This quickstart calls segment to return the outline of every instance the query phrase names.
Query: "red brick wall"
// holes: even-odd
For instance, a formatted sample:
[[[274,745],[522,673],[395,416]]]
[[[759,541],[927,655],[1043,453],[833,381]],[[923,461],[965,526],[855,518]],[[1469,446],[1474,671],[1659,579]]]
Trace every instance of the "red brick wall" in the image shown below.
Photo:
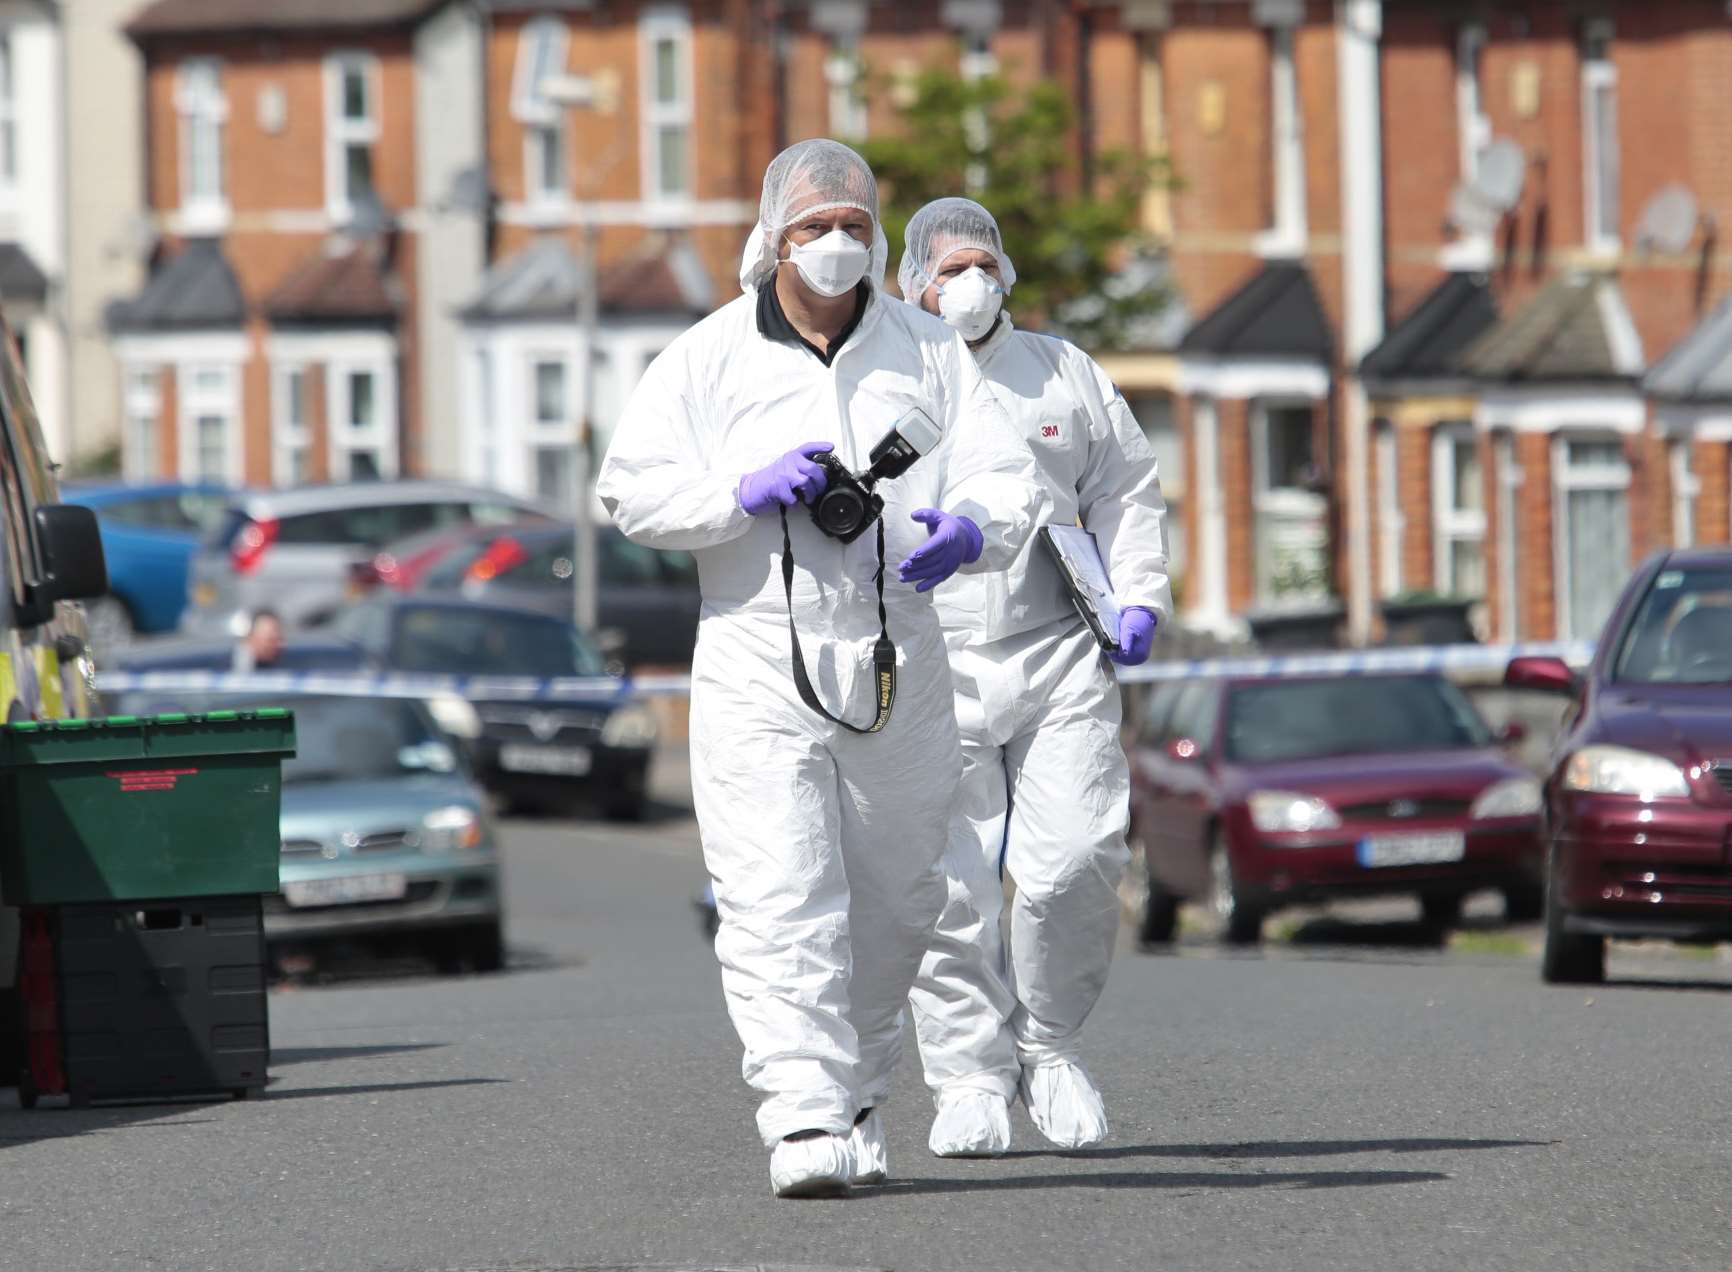
[[[179,457],[178,420],[179,398],[176,372],[172,364],[161,368],[159,380],[161,412],[158,423],[158,475],[165,479],[172,479],[178,475]]]
[[[1255,603],[1255,534],[1251,492],[1250,415],[1249,402],[1236,399],[1221,399],[1217,404],[1219,438],[1218,447],[1226,527],[1228,579],[1227,593],[1229,608],[1235,613],[1242,613]]]
[[[1695,505],[1696,541],[1705,544],[1719,544],[1728,542],[1732,509],[1729,505],[1729,464],[1732,460],[1728,445],[1723,442],[1699,442],[1694,445],[1694,469],[1700,483],[1700,491]]]
[[[1556,634],[1556,609],[1553,581],[1551,438],[1545,434],[1521,433],[1516,435],[1516,457],[1525,477],[1518,493],[1516,550],[1523,630],[1522,639],[1549,640]]]
[[[1425,591],[1434,586],[1433,538],[1432,533],[1431,433],[1428,428],[1408,424],[1397,429],[1397,490],[1404,517],[1402,552],[1402,577],[1404,590]]]

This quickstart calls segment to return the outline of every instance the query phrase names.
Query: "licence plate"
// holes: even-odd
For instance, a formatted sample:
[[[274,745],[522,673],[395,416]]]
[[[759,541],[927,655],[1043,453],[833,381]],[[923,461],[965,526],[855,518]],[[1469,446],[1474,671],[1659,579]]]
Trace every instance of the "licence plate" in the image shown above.
[[[407,880],[404,874],[380,874],[285,882],[282,887],[283,897],[292,908],[348,904],[402,899],[407,893]]]
[[[1465,835],[1458,831],[1365,837],[1356,845],[1359,865],[1370,868],[1456,862],[1465,857]]]
[[[570,776],[583,776],[591,770],[593,759],[591,751],[587,748],[520,745],[503,745],[500,750],[499,763],[501,768],[509,771]]]

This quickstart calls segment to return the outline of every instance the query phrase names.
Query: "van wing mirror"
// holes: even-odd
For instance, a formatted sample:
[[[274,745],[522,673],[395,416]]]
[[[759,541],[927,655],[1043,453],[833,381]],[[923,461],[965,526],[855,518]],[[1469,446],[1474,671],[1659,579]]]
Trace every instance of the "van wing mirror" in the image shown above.
[[[1546,656],[1519,656],[1511,659],[1506,669],[1504,683],[1506,687],[1567,694],[1573,694],[1579,686],[1579,678],[1562,659]]]
[[[108,594],[109,580],[97,518],[92,508],[77,505],[58,504],[38,506],[33,515],[42,559],[43,577],[33,590],[32,600],[43,607],[57,601],[93,599]]]

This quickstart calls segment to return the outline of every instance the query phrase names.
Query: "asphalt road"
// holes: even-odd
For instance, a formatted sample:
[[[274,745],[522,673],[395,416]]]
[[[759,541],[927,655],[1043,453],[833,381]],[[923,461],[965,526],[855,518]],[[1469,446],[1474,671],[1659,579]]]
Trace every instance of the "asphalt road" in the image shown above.
[[[1724,1269],[1732,1264],[1728,966],[1714,959],[1618,953],[1612,966],[1624,982],[1590,992],[1542,987],[1529,957],[1367,945],[1365,928],[1306,926],[1347,944],[1277,945],[1261,955],[1225,957],[1198,943],[1163,958],[1124,951],[1091,1032],[1092,1065],[1108,1095],[1115,1133],[1097,1152],[1050,1153],[1018,1110],[1015,1153],[999,1162],[941,1162],[924,1151],[929,1109],[912,1064],[889,1111],[892,1182],[834,1203],[773,1201],[713,963],[689,904],[701,874],[690,820],[673,814],[642,828],[522,822],[509,826],[512,969],[502,975],[442,981],[424,973],[336,966],[334,978],[273,993],[274,1083],[260,1102],[21,1112],[0,1092],[0,1267],[11,1269],[537,1269],[649,1264],[712,1269],[775,1264],[961,1272],[1045,1272],[1049,1269]],[[1401,939],[1400,924],[1368,929],[1375,939]]]

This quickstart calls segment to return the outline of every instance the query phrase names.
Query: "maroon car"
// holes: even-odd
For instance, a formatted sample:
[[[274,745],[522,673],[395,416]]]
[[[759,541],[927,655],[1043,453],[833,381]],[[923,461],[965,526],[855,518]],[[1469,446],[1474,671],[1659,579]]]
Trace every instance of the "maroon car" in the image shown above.
[[[1511,917],[1538,918],[1541,899],[1538,823],[1541,784],[1500,749],[1521,736],[1516,725],[1496,736],[1460,688],[1438,674],[1405,674],[1327,678],[1237,678],[1163,683],[1149,698],[1140,743],[1132,752],[1132,833],[1146,855],[1150,885],[1141,937],[1153,943],[1172,940],[1182,900],[1203,901],[1229,944],[1257,942],[1265,916],[1280,908],[1335,898],[1397,893],[1417,895],[1428,922],[1453,923],[1467,892],[1501,888]]]
[[[1552,689],[1574,695],[1545,785],[1543,831],[1547,852],[1543,978],[1550,982],[1589,983],[1604,980],[1606,938],[1654,937],[1690,941],[1732,940],[1732,550],[1721,548],[1662,552],[1636,570],[1609,618],[1587,673],[1579,677],[1555,658],[1517,658],[1510,663],[1505,682],[1514,687]]]

